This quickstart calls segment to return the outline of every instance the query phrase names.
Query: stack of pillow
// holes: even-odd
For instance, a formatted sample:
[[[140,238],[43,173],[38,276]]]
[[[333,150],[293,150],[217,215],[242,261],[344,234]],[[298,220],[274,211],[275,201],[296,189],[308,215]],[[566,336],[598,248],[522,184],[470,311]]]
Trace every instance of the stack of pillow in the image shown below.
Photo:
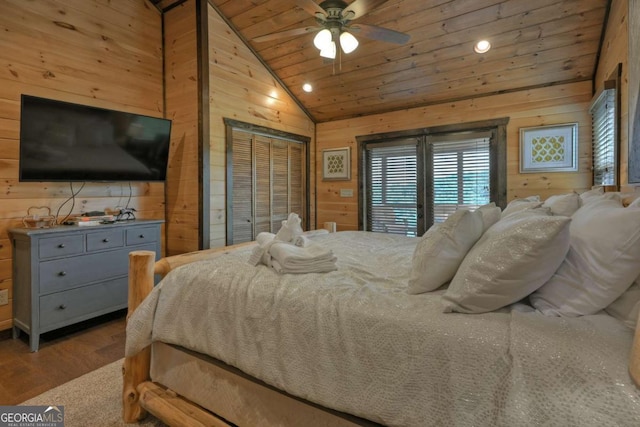
[[[573,193],[549,197],[544,203],[537,197],[513,200],[503,211],[492,203],[472,211],[460,209],[443,222],[429,229],[416,245],[408,288],[409,293],[416,294],[433,291],[449,283],[442,296],[445,312],[478,313],[493,311],[527,298],[533,307],[545,315],[558,316],[578,316],[592,314],[604,310],[634,329],[640,305],[640,197],[625,207],[619,193],[603,193],[600,188],[580,194]]]

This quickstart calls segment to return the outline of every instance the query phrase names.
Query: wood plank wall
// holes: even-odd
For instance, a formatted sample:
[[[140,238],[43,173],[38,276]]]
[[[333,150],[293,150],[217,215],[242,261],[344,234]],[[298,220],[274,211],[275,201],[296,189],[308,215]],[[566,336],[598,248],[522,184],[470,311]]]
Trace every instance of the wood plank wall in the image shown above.
[[[213,7],[209,6],[208,22],[209,40],[210,142],[210,243],[211,247],[224,246],[226,237],[225,186],[225,128],[223,122],[225,117],[273,129],[310,137],[311,170],[310,175],[311,225],[315,224],[315,169],[315,124],[283,89],[262,64],[230,28]]]
[[[7,231],[11,227],[21,226],[21,220],[30,206],[48,206],[54,213],[70,194],[69,183],[18,183],[18,165],[21,93],[159,117],[163,116],[162,29],[159,11],[145,0],[53,0],[41,1],[3,0],[0,4],[0,115],[0,169],[2,189],[0,196],[0,289],[9,289],[10,305],[0,306],[0,330],[12,327],[12,270],[11,247]],[[129,195],[128,183],[109,184],[87,183],[77,198],[74,213],[125,206]],[[139,218],[164,218],[164,183],[133,183],[130,207],[135,207]],[[68,204],[60,213],[66,216]]]
[[[166,227],[167,231],[166,246],[167,256],[198,250],[200,240],[199,213],[199,138],[198,129],[199,123],[197,41],[196,8],[196,0],[189,0],[165,12],[163,16],[164,26],[166,114],[172,121],[172,135],[166,192],[167,200]]]
[[[317,224],[327,221],[336,221],[338,230],[356,230],[358,226],[358,180],[357,159],[358,151],[356,136],[451,124],[506,117],[510,118],[507,130],[507,200],[539,194],[543,199],[553,194],[585,190],[591,187],[590,159],[591,155],[591,121],[588,109],[592,94],[592,85],[590,81],[575,83],[479,98],[345,120],[316,124],[317,152],[316,158],[317,200]],[[571,122],[579,122],[579,171],[571,173],[551,173],[519,174],[519,128]],[[321,153],[324,148],[352,147],[352,179],[348,181],[321,181]],[[345,198],[340,197],[340,189],[353,190],[353,197]]]
[[[600,59],[598,64],[594,81],[595,91],[595,98],[602,90],[605,82],[614,71],[618,64],[622,64],[621,88],[620,129],[621,148],[620,157],[620,170],[621,190],[626,191],[634,191],[633,187],[628,186],[628,150],[629,112],[628,35],[628,0],[612,0],[607,29],[603,43]]]

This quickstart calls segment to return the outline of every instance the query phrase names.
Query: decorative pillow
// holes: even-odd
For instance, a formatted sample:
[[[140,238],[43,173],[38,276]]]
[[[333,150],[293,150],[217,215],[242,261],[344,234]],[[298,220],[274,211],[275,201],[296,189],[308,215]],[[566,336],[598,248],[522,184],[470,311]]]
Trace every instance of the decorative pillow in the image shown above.
[[[548,199],[546,199],[542,205],[544,207],[550,207],[552,214],[557,215],[571,216],[579,209],[581,200],[579,195],[576,193],[571,193],[567,194],[550,196]]]
[[[600,186],[599,187],[595,187],[590,190],[584,192],[580,194],[580,198],[583,203],[587,201],[591,198],[595,196],[600,196],[604,194],[604,187]]]
[[[603,199],[608,200],[613,200],[618,201],[622,206],[622,198],[619,192],[604,192],[603,187],[598,187],[581,194],[580,193],[581,203],[583,205],[598,201]]]
[[[571,238],[571,246],[566,258],[558,270],[549,281],[530,297],[535,308],[548,315],[573,316],[592,314],[605,308],[620,296],[640,274],[640,210],[632,208],[624,208],[618,200],[601,199],[587,203],[573,215],[570,228]]]
[[[635,208],[640,207],[640,197],[636,198],[636,199],[629,203],[628,207]]]
[[[605,309],[608,314],[618,319],[631,329],[636,329],[640,308],[640,278],[638,278],[623,294]]]
[[[489,229],[469,252],[460,266],[443,297],[445,312],[479,313],[492,311],[521,300],[541,286],[551,277],[563,260],[569,248],[569,228],[570,218],[562,216],[552,216],[545,210],[536,209],[517,212],[503,218]]]
[[[501,219],[501,207],[496,206],[495,202],[491,202],[491,203],[481,206],[476,210],[481,213],[483,224],[483,234],[490,227]]]
[[[508,203],[508,204],[502,212],[501,217],[503,218],[513,213],[518,212],[522,210],[534,208],[541,206],[543,202],[540,202],[539,196],[530,196],[530,197],[519,199],[515,199]]]
[[[438,227],[431,227],[418,242],[413,254],[411,275],[409,280],[408,289],[408,294],[417,294],[434,290],[451,280],[468,251],[480,237],[483,231],[482,215],[478,211],[472,212],[464,209],[457,211],[451,215]]]

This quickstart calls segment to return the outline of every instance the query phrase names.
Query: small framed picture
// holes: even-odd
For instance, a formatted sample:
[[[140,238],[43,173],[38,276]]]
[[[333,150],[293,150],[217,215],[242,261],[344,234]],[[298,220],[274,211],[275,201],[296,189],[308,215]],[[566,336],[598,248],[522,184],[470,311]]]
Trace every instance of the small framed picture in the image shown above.
[[[536,127],[520,128],[520,173],[558,172],[565,171],[578,171],[577,153],[578,127],[577,123],[564,124]]]
[[[350,151],[350,147],[343,147],[345,148],[328,149],[322,150],[323,172],[322,179],[326,181],[331,180],[350,180],[351,176]]]

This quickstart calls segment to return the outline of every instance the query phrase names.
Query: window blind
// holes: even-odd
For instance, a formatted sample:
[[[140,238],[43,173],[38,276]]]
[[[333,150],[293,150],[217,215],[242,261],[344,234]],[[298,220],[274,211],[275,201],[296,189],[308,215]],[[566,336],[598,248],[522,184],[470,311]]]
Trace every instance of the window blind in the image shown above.
[[[591,107],[590,112],[592,116],[592,140],[593,170],[593,185],[617,185],[616,178],[617,157],[616,148],[616,93],[616,89],[606,89],[600,95]]]
[[[460,208],[474,209],[489,202],[491,193],[490,182],[490,137],[462,138],[458,135],[457,139],[446,138],[440,141],[433,137],[429,142],[431,146],[433,179],[432,178],[433,209],[433,223],[442,222],[450,215]]]
[[[411,144],[372,144],[366,148],[366,166],[367,194],[366,200],[367,230],[413,236],[417,236],[417,146],[415,142]]]

